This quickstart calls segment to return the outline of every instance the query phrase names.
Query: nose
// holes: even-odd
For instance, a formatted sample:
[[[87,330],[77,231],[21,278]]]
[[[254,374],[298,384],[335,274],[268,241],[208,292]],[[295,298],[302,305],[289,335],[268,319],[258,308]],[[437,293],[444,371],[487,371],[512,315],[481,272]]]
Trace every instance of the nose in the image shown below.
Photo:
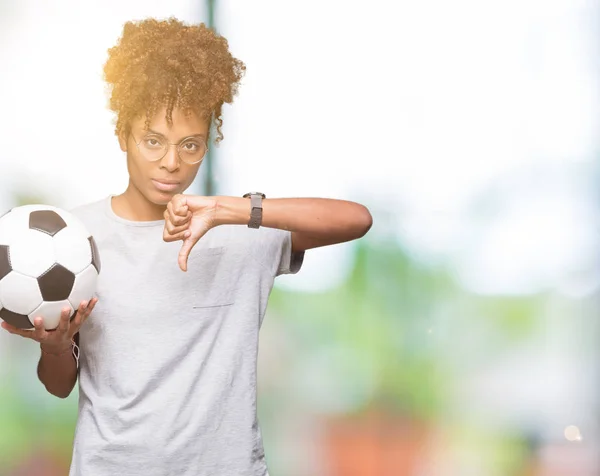
[[[166,154],[161,160],[160,166],[170,172],[174,172],[180,168],[180,162],[178,154],[177,147],[170,144]]]

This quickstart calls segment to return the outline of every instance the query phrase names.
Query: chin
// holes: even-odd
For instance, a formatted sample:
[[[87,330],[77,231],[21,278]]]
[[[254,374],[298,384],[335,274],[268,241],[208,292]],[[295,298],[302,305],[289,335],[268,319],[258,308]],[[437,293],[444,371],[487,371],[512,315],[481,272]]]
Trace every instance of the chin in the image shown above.
[[[166,206],[172,198],[172,197],[181,192],[179,190],[175,191],[171,191],[167,192],[155,190],[151,190],[149,194],[146,196],[147,200],[156,205],[162,206]]]

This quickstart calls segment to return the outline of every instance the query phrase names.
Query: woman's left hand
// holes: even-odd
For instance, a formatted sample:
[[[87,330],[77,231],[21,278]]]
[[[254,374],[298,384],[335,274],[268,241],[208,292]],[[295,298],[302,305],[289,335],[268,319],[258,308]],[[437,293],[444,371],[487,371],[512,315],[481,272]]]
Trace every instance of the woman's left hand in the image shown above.
[[[187,263],[188,257],[192,249],[202,236],[215,226],[216,206],[216,198],[210,197],[178,194],[173,197],[168,204],[164,214],[165,220],[165,224],[163,234],[164,241],[169,242],[183,240],[183,244],[178,256],[178,262],[179,266],[182,271],[187,271]]]

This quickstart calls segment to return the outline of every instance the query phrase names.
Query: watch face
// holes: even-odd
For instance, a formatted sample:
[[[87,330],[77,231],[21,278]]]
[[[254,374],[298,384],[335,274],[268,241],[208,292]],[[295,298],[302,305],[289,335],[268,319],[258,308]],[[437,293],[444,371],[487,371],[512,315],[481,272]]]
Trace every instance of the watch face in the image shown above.
[[[267,197],[266,196],[264,193],[258,192],[249,192],[245,194],[244,193],[243,198],[247,198],[251,196],[252,195],[260,195],[263,199]]]

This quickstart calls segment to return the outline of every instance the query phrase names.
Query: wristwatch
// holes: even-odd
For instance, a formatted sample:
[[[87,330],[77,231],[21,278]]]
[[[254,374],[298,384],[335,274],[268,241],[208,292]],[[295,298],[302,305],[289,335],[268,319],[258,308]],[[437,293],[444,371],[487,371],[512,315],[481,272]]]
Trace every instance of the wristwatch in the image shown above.
[[[251,216],[247,227],[258,229],[262,222],[262,200],[266,198],[266,194],[259,192],[249,192],[245,194],[244,193],[243,198],[251,198]]]

